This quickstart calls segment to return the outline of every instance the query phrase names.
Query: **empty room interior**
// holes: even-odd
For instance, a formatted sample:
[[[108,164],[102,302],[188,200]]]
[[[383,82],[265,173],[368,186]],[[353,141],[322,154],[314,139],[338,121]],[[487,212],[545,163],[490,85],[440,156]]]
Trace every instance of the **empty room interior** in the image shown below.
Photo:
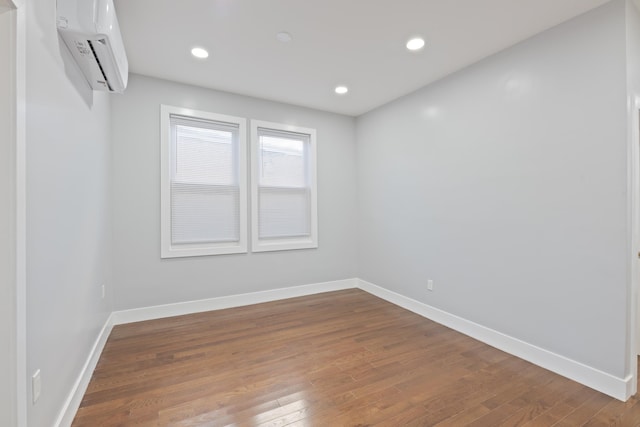
[[[76,426],[254,426],[413,425],[640,426],[640,398],[637,394],[639,330],[637,318],[640,240],[640,0],[356,0],[342,1],[258,0],[0,0],[0,198],[0,340],[0,425],[21,427]]]

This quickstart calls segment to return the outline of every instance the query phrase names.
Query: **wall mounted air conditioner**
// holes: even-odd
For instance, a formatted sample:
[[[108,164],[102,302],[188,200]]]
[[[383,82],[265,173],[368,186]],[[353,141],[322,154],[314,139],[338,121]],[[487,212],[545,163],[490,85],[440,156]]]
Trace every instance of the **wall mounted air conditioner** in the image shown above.
[[[128,63],[114,7],[113,0],[57,0],[57,25],[58,31],[90,85],[93,89],[121,93],[126,88],[128,79]]]

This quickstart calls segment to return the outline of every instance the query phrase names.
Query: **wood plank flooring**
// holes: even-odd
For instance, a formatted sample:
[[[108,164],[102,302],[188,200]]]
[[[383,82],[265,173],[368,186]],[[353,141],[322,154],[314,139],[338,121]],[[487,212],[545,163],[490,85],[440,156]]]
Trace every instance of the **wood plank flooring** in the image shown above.
[[[430,321],[359,290],[346,290],[244,307],[117,326],[113,329],[74,421],[73,426],[361,426],[591,426],[640,426],[640,398],[636,396],[623,403]]]

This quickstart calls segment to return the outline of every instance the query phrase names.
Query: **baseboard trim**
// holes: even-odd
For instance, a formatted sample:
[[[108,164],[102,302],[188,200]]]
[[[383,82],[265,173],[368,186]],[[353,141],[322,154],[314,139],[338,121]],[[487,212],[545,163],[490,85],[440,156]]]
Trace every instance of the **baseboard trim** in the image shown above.
[[[100,332],[89,353],[88,357],[65,402],[53,426],[58,427],[70,427],[86,391],[95,368],[98,362],[110,333],[113,327],[113,312],[107,319]]]
[[[631,396],[630,394],[632,377],[619,378],[576,361],[554,353],[457,316],[360,279],[358,279],[357,287],[371,294],[471,337],[482,342],[587,386],[617,399],[625,401]]]
[[[113,320],[115,325],[137,322],[182,315],[237,307],[321,293],[356,288],[358,283],[358,279],[353,278],[327,282],[249,293],[199,300],[119,311],[113,312]]]

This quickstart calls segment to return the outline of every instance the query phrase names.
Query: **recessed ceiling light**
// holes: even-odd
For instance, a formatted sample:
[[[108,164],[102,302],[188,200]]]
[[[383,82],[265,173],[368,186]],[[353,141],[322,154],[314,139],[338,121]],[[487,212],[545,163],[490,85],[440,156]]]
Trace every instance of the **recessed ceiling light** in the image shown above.
[[[344,86],[340,85],[342,86],[337,86],[335,89],[335,93],[341,95],[345,94],[348,92],[348,88],[345,86]]]
[[[415,51],[422,49],[424,47],[425,43],[424,39],[423,39],[419,37],[416,37],[411,39],[406,43],[406,47],[408,50]]]
[[[208,58],[209,54],[205,49],[198,47],[194,47],[193,49],[192,47],[191,53],[194,57],[202,59]]]
[[[292,37],[290,33],[286,32],[283,31],[276,34],[276,37],[278,41],[285,43],[290,42],[292,39]]]

